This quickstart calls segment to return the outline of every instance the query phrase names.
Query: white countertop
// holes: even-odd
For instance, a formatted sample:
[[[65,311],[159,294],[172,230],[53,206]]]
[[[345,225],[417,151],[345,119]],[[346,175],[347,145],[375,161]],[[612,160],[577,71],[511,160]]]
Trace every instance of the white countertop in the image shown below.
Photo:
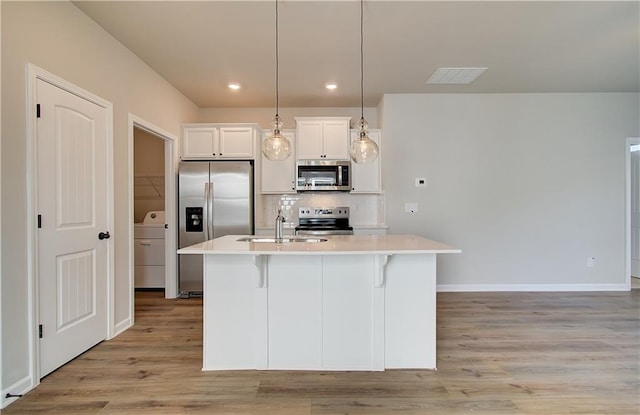
[[[460,253],[461,250],[439,242],[413,235],[393,235],[321,236],[328,241],[311,243],[297,242],[271,243],[267,242],[240,242],[236,240],[247,235],[228,235],[177,250],[178,254],[226,254],[263,255],[311,255],[398,254],[425,254]]]

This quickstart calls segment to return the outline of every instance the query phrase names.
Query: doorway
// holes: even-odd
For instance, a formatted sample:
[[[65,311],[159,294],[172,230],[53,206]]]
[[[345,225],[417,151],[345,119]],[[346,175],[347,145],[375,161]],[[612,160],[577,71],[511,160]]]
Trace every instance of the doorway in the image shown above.
[[[167,223],[165,215],[165,143],[163,139],[142,129],[134,126],[134,287],[136,291],[144,290],[165,291],[165,224]]]
[[[626,218],[627,250],[626,255],[627,271],[627,275],[629,279],[629,286],[632,290],[640,288],[640,137],[628,138],[626,144],[626,178],[627,188]]]
[[[129,171],[131,172],[129,180],[129,252],[130,274],[129,278],[131,290],[130,305],[132,320],[134,315],[135,299],[135,289],[163,288],[165,298],[177,298],[177,271],[175,203],[176,147],[177,138],[171,134],[137,116],[129,114]],[[157,265],[158,258],[145,258],[152,261],[146,265],[140,263],[141,255],[149,254],[149,250],[154,252],[150,255],[159,255],[164,261],[164,265]],[[147,228],[136,225],[142,223],[148,214],[152,226]],[[136,236],[136,227],[151,233]],[[149,154],[136,154],[136,146],[138,151],[147,151]],[[162,218],[160,212],[163,212],[164,222]],[[139,255],[136,262],[136,251]]]

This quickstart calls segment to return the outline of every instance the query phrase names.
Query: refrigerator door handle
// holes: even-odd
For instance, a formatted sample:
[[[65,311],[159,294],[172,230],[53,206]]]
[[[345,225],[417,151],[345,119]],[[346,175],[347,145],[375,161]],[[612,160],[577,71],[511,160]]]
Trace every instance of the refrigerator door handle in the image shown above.
[[[208,198],[207,200],[210,220],[207,222],[207,226],[209,226],[209,234],[211,239],[215,238],[214,229],[214,210],[213,206],[214,196],[214,185],[212,181],[207,185],[209,185]]]
[[[203,223],[204,239],[205,241],[209,240],[209,215],[208,211],[209,203],[208,204],[209,198],[209,183],[205,183],[204,190],[204,195],[203,218]]]

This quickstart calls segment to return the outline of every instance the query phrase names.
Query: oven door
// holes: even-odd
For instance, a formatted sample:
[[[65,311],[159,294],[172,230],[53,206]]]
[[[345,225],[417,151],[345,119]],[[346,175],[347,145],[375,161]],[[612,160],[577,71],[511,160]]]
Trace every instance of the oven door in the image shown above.
[[[295,235],[308,236],[318,236],[339,235],[353,235],[353,229],[315,229],[301,228],[297,227],[295,230]]]

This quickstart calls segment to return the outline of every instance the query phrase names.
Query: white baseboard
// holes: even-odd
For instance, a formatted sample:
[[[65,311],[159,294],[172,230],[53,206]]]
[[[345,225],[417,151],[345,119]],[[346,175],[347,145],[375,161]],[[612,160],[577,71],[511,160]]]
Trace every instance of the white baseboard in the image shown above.
[[[125,331],[133,325],[131,319],[128,318],[116,324],[114,328],[114,333],[113,337],[115,337]]]
[[[436,288],[438,292],[553,292],[551,291],[559,292],[563,291],[568,292],[595,291],[629,291],[630,287],[626,284],[438,284]]]
[[[22,395],[28,392],[33,389],[34,385],[30,376],[28,376],[2,390],[0,400],[0,409],[4,408],[19,399],[18,397],[10,398],[6,398],[6,394],[18,395]]]

